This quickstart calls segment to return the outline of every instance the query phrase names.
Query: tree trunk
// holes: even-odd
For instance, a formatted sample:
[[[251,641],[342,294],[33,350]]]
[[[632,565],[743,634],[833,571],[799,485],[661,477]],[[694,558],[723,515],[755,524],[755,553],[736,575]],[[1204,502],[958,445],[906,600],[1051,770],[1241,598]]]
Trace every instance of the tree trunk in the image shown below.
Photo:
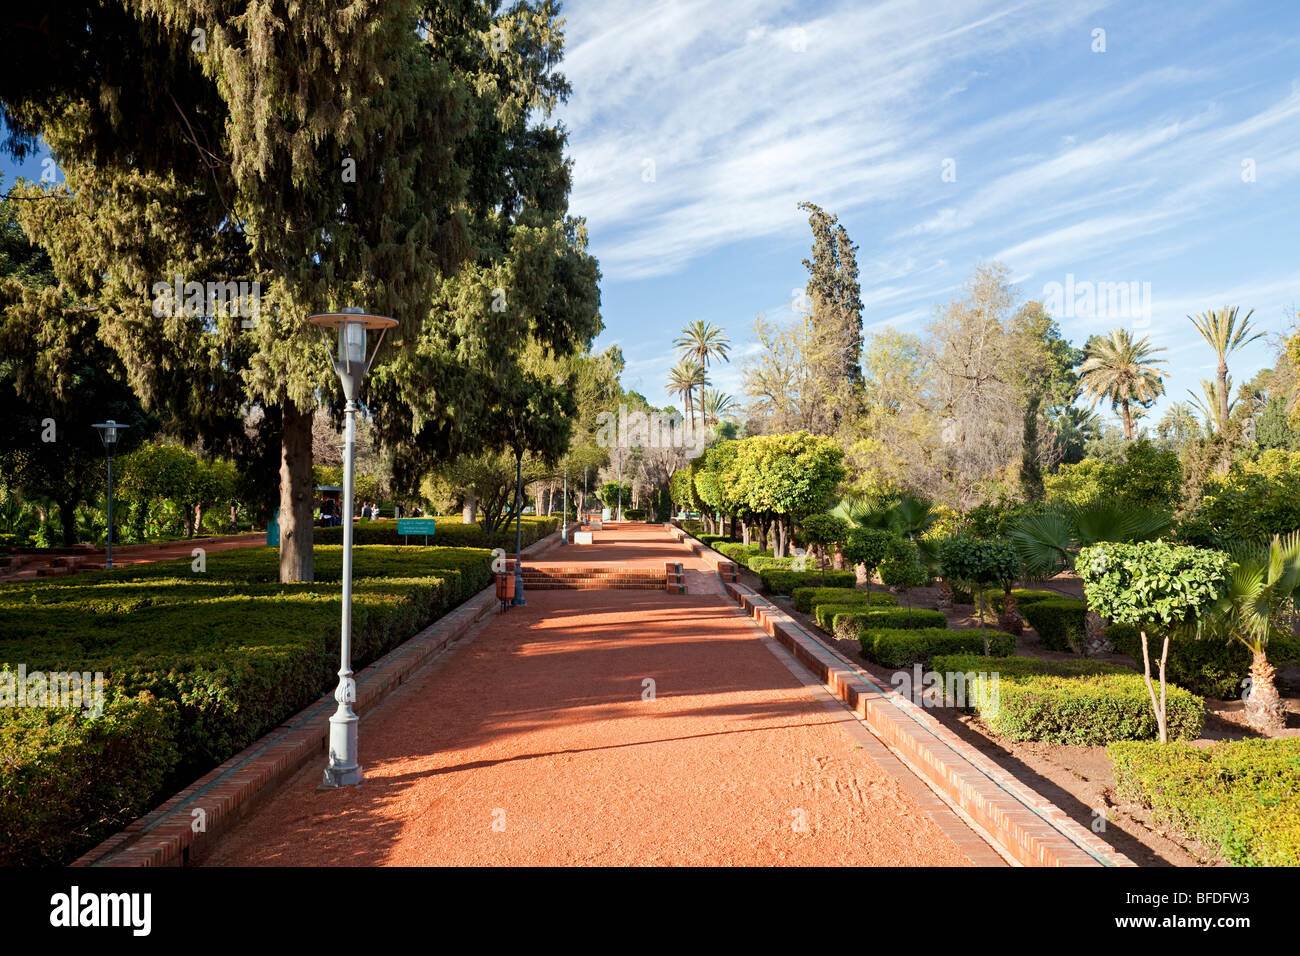
[[[1166,664],[1169,642],[1168,635],[1164,639],[1162,653],[1159,664],[1160,694],[1157,699],[1151,676],[1150,659],[1147,634],[1143,627],[1140,632],[1144,666],[1144,678],[1153,706],[1158,732],[1158,738],[1161,743],[1167,743],[1166,710],[1166,685],[1165,680]]]
[[[832,566],[833,570],[844,570],[844,556],[841,543],[836,542],[833,547]]]
[[[230,509],[230,530],[232,534],[237,534],[239,531],[238,520],[238,504],[231,504]]]
[[[783,559],[786,555],[786,540],[785,523],[781,518],[777,518],[774,523],[774,557]]]
[[[1273,735],[1283,730],[1286,723],[1286,709],[1278,694],[1275,682],[1275,668],[1267,661],[1264,652],[1253,654],[1250,672],[1250,691],[1245,700],[1245,711],[1249,725],[1264,734]]]
[[[946,579],[940,578],[938,585],[939,592],[936,604],[937,609],[943,611],[951,611],[954,605],[954,593],[951,584]]]
[[[1130,409],[1130,404],[1128,399],[1124,399],[1121,403],[1122,414],[1123,430],[1125,440],[1132,440],[1134,427]]]
[[[286,401],[283,408],[283,423],[281,443],[280,488],[280,527],[279,566],[281,582],[311,582],[314,578],[312,511],[313,507],[312,480],[312,413],[302,412],[292,403]],[[342,520],[350,522],[352,515],[343,515]]]
[[[1114,648],[1105,635],[1105,623],[1100,614],[1092,609],[1088,609],[1085,615],[1085,643],[1084,652],[1085,656],[1095,656],[1112,653]]]
[[[204,509],[202,503],[195,505],[194,514],[194,536],[201,536],[202,534]]]
[[[1221,360],[1217,368],[1219,391],[1218,395],[1219,417],[1217,432],[1218,436],[1223,436],[1228,420],[1229,413],[1228,408],[1227,379],[1228,369],[1226,363]]]
[[[742,541],[743,545],[748,546],[751,542],[751,530],[750,523],[746,520],[741,520],[742,536]]]
[[[466,490],[462,511],[462,524],[474,524],[477,519],[477,514],[478,502],[477,497],[473,490]]]
[[[58,501],[58,508],[61,521],[63,546],[70,547],[77,545],[76,512],[76,500]]]
[[[1004,591],[1003,608],[999,617],[999,626],[1005,632],[1015,635],[1023,634],[1024,621],[1019,613],[1016,600],[1010,591]]]

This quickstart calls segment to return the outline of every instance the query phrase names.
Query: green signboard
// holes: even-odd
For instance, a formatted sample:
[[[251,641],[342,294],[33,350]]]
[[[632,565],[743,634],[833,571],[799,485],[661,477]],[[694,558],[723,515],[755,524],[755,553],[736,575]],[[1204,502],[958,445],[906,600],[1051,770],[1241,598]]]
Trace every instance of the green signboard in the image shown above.
[[[398,534],[403,536],[424,535],[427,543],[427,537],[436,533],[436,519],[431,517],[423,517],[419,518],[398,518]]]

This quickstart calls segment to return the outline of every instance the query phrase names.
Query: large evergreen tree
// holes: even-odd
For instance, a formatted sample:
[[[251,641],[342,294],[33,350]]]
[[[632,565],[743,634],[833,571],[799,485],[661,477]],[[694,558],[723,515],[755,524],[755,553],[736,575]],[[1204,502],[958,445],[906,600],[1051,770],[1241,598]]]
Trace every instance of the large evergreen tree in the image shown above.
[[[803,202],[798,207],[808,212],[813,235],[812,258],[802,261],[810,274],[807,293],[811,308],[812,331],[808,364],[821,397],[818,431],[835,431],[857,405],[862,381],[861,358],[863,342],[861,301],[855,248],[839,219],[813,203]]]

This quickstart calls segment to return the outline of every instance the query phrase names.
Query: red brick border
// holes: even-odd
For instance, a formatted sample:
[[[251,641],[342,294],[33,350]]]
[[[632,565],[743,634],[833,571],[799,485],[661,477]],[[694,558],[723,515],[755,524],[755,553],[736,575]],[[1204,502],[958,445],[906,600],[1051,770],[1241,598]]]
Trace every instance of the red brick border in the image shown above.
[[[781,643],[840,699],[928,785],[987,832],[1014,861],[1030,866],[1136,866],[1131,860],[956,736],[920,707],[895,691],[881,687],[869,674],[846,661],[807,632],[786,613],[744,585],[729,583],[726,590],[768,634]]]
[[[329,732],[328,717],[338,707],[331,692],[154,809],[73,862],[71,866],[175,866],[198,860],[225,833],[312,759],[325,760]],[[356,675],[357,699],[353,709],[362,716],[499,604],[492,584]],[[524,549],[541,552],[559,539],[559,530]],[[196,810],[203,811],[203,831],[195,832]]]

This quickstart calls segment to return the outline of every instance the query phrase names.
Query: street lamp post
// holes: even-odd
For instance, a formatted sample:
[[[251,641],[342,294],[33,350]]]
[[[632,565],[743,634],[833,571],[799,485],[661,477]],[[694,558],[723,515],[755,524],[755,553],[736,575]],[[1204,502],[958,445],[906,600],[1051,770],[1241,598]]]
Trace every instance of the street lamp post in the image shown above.
[[[563,475],[562,495],[563,505],[562,534],[561,545],[567,545],[567,481],[567,465]]]
[[[516,521],[516,544],[515,583],[514,594],[511,601],[511,606],[526,606],[523,590],[524,586],[522,571],[522,538],[521,525],[523,504],[524,500],[521,469],[522,455],[517,453]]]
[[[387,329],[397,324],[393,318],[368,314],[357,308],[345,308],[341,312],[311,315],[308,321],[319,327],[328,349],[330,344],[325,330],[332,328],[337,331],[337,353],[333,359],[333,367],[339,377],[345,397],[345,446],[344,451],[342,613],[339,682],[334,695],[339,707],[330,719],[329,758],[321,788],[334,788],[359,785],[362,780],[362,769],[358,762],[358,718],[351,708],[356,699],[356,688],[351,667],[352,565],[355,432],[355,419],[360,383],[373,361]],[[380,330],[380,336],[367,359],[367,330]]]
[[[617,464],[617,509],[614,521],[622,521],[622,496],[621,492],[622,488],[621,476],[622,456],[622,446],[620,445],[618,449]]]
[[[109,570],[113,569],[112,548],[113,522],[113,478],[112,467],[113,453],[119,438],[119,431],[130,426],[119,424],[111,419],[104,423],[92,424],[98,431],[106,452],[108,489],[107,506],[107,548],[105,568]]]

